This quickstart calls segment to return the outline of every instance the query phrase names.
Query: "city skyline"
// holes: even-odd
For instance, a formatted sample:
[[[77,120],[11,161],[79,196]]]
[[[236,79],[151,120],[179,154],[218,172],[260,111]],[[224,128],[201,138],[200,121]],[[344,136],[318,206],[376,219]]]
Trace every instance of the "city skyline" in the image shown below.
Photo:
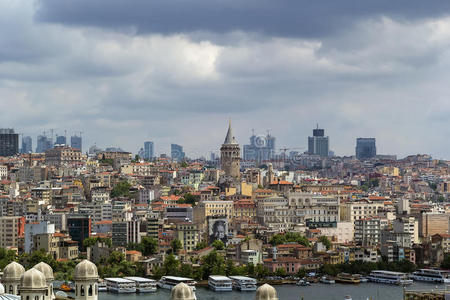
[[[2,115],[3,126],[16,128],[17,132],[35,136],[44,129],[65,127],[69,132],[85,131],[84,145],[117,145],[134,152],[140,149],[142,141],[153,140],[164,146],[163,152],[168,152],[171,143],[175,141],[196,152],[216,150],[225,121],[232,117],[236,134],[242,141],[248,139],[249,128],[270,128],[282,147],[306,146],[303,139],[317,121],[332,139],[332,148],[338,156],[353,153],[355,137],[376,137],[380,153],[396,153],[400,156],[416,153],[428,153],[439,158],[450,158],[450,142],[442,138],[450,134],[450,104],[447,80],[450,63],[447,52],[450,31],[449,4],[441,2],[425,5],[419,1],[401,1],[394,6],[384,0],[375,5],[363,3],[355,7],[350,0],[345,0],[338,6],[331,0],[318,5],[309,1],[283,2],[276,6],[265,0],[258,4],[231,1],[230,7],[220,2],[215,8],[205,1],[176,3],[184,18],[176,18],[166,3],[141,1],[130,7],[122,3],[78,1],[63,6],[55,0],[5,2],[0,4],[0,16],[5,33],[0,35],[2,44],[15,45],[0,53],[2,79],[0,83],[1,111],[5,112],[14,109],[14,113]],[[252,18],[242,17],[252,10]],[[264,17],[271,11],[269,23]]]

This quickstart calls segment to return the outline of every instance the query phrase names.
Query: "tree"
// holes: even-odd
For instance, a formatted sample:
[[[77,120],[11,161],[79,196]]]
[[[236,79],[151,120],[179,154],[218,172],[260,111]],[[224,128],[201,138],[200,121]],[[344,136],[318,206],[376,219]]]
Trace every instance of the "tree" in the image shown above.
[[[215,240],[212,244],[213,247],[217,250],[224,250],[225,248],[225,244],[220,240]]]
[[[309,247],[311,246],[310,242],[306,237],[301,235],[300,233],[292,232],[288,232],[284,234],[276,234],[270,239],[269,243],[275,246],[282,244],[289,243],[296,243]]]
[[[157,240],[151,237],[143,237],[141,241],[141,245],[142,245],[141,249],[143,249],[141,251],[144,256],[147,256],[152,254],[156,254],[158,250],[158,244]]]
[[[179,262],[172,253],[165,258],[163,265],[164,273],[166,275],[171,275],[173,276],[178,274]]]
[[[202,278],[206,280],[211,275],[225,275],[226,273],[226,268],[224,258],[217,253],[215,250],[210,253],[202,258],[201,264],[202,274]]]
[[[192,265],[188,264],[181,264],[179,272],[179,276],[184,277],[191,278],[195,275],[194,274],[193,270]]]
[[[126,181],[121,181],[115,186],[114,187],[111,192],[110,195],[111,198],[121,197],[123,196],[128,197],[130,196],[130,192],[131,184]]]
[[[445,256],[443,262],[441,264],[441,268],[446,269],[450,269],[450,255],[448,254],[446,255]]]
[[[123,253],[116,251],[112,251],[109,256],[108,259],[108,263],[111,264],[118,264],[125,260],[125,257]]]
[[[258,264],[255,268],[255,274],[256,278],[261,279],[267,277],[269,274],[270,273],[268,268],[262,264]]]
[[[276,276],[285,277],[287,274],[285,269],[283,268],[277,268],[275,271],[274,275]]]
[[[200,242],[195,246],[195,250],[200,250],[205,248],[208,247],[208,243],[203,241],[201,242]]]
[[[297,273],[297,276],[301,278],[302,278],[306,276],[308,272],[305,268],[300,268]]]
[[[183,168],[187,168],[188,166],[187,162],[185,161],[184,161],[179,165]]]
[[[172,253],[177,254],[178,254],[179,250],[181,250],[182,246],[181,241],[179,239],[175,238],[175,239],[171,241],[171,245]]]
[[[328,251],[331,248],[332,244],[330,240],[329,241],[328,237],[324,236],[320,236],[318,239],[318,241],[322,243],[326,248]]]
[[[183,204],[188,204],[195,205],[196,201],[198,200],[197,197],[189,193],[186,193],[178,202],[178,203]]]

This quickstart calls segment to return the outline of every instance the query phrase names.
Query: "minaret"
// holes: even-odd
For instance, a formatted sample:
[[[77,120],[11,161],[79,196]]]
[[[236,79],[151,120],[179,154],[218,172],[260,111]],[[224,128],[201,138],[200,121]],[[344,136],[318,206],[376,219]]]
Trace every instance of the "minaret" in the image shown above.
[[[19,295],[19,289],[21,276],[24,274],[25,270],[23,266],[18,263],[13,261],[5,267],[3,271],[2,282],[4,286],[6,293],[14,295]]]
[[[240,178],[240,149],[239,145],[234,137],[231,125],[231,121],[230,119],[228,131],[224,142],[220,150],[221,152],[221,167],[225,174],[226,175],[237,179]]]

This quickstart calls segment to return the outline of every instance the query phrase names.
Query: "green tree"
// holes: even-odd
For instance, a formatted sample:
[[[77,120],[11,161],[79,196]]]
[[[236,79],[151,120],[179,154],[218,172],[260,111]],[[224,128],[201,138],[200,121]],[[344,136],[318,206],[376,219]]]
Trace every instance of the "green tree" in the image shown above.
[[[330,240],[329,241],[328,237],[324,236],[320,236],[318,239],[318,241],[322,243],[326,248],[328,251],[331,248],[332,244]]]
[[[173,254],[171,254],[167,256],[166,257],[163,264],[164,274],[167,275],[171,275],[173,276],[178,274],[179,262],[175,257]]]
[[[172,253],[177,254],[178,254],[178,252],[182,249],[182,245],[180,240],[176,238],[173,241],[172,239],[170,246],[171,244]]]
[[[195,246],[195,250],[200,250],[205,248],[208,247],[208,243],[203,241],[201,242],[200,242]]]
[[[121,262],[125,260],[125,257],[123,253],[116,251],[112,251],[109,256],[108,259],[108,263],[112,265],[121,263]]]
[[[130,191],[131,185],[129,182],[125,181],[121,181],[115,186],[114,187],[111,192],[110,195],[111,198],[121,197],[125,196],[126,197],[130,197]]]
[[[217,250],[224,250],[225,248],[225,244],[220,240],[216,240],[212,243],[212,247],[216,248],[214,249]]]
[[[285,269],[283,268],[277,268],[274,273],[275,276],[285,277],[287,274]]]
[[[193,269],[192,265],[188,264],[181,264],[179,271],[179,276],[183,277],[192,278],[194,275]]]
[[[188,166],[187,162],[185,161],[184,161],[179,165],[183,168],[187,168]]]
[[[266,277],[270,274],[269,269],[262,264],[258,264],[255,268],[255,276],[256,278],[261,279]]]
[[[297,273],[297,276],[301,278],[302,278],[306,276],[308,272],[305,268],[300,268]]]
[[[210,253],[202,258],[201,269],[202,267],[202,278],[206,280],[211,275],[225,275],[226,273],[226,268],[224,258],[220,256],[215,250]]]
[[[143,237],[141,241],[143,255],[147,256],[149,255],[156,254],[158,251],[158,241],[155,239],[151,237]]]
[[[190,193],[185,193],[187,194],[184,194],[183,198],[181,198],[178,202],[178,203],[183,204],[188,204],[195,205],[196,201],[198,201],[198,198]]]

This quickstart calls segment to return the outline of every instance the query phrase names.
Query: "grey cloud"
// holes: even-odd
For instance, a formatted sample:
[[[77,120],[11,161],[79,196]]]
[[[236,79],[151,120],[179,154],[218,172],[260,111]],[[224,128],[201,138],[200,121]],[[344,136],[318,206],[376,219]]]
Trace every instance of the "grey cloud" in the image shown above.
[[[385,16],[406,20],[437,17],[448,14],[450,10],[450,2],[443,0],[430,1],[412,0],[399,0],[395,1],[387,0],[370,1],[352,0],[325,0],[321,1],[299,0],[188,0],[152,0],[136,0],[132,2],[117,0],[92,1],[88,0],[67,1],[51,0],[40,0],[36,17],[38,21],[59,23],[78,26],[96,26],[105,28],[120,29],[134,28],[138,34],[155,33],[171,34],[176,33],[186,33],[198,31],[210,31],[220,33],[236,31],[260,32],[267,35],[313,38],[327,36],[337,32],[345,33],[346,28],[368,18],[379,16]]]

